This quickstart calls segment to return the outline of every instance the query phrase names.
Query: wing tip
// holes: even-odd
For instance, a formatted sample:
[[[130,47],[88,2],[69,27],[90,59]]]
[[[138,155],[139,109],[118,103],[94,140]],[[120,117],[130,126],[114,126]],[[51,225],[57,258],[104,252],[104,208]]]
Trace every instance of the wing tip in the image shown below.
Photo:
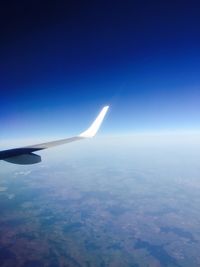
[[[99,129],[109,108],[109,105],[105,106],[104,106],[94,121],[88,129],[80,134],[79,136],[85,138],[91,138],[95,136]]]

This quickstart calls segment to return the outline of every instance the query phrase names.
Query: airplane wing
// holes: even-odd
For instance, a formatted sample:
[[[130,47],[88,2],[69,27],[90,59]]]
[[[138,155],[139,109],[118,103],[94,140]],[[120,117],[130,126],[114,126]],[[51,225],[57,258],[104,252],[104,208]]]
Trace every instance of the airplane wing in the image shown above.
[[[3,160],[11,163],[18,164],[26,165],[27,164],[34,164],[40,162],[41,162],[41,156],[34,154],[33,152],[37,151],[64,144],[76,141],[94,137],[99,129],[108,110],[109,106],[105,106],[101,111],[97,117],[88,129],[77,136],[72,137],[64,139],[54,141],[28,146],[17,148],[1,151],[0,152],[0,160]]]

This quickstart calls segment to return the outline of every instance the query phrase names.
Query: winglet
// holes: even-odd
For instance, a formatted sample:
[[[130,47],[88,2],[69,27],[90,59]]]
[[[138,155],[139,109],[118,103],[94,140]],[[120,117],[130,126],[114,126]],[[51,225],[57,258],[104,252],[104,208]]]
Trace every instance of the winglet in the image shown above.
[[[91,138],[95,136],[101,125],[106,114],[108,110],[109,106],[105,106],[101,111],[95,120],[92,124],[86,131],[82,132],[79,136],[85,138]]]

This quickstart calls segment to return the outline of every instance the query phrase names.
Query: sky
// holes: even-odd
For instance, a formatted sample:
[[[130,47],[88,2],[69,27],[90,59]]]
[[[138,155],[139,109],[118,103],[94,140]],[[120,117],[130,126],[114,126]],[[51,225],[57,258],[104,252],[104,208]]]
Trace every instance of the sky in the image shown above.
[[[104,105],[110,105],[110,111],[101,130],[102,135],[131,134],[141,132],[200,131],[200,103],[200,5],[198,1],[120,1],[116,0],[110,1],[51,1],[36,0],[32,1],[2,1],[0,11],[0,121],[1,127],[0,140],[17,138],[38,137],[63,137],[80,132],[86,128]]]

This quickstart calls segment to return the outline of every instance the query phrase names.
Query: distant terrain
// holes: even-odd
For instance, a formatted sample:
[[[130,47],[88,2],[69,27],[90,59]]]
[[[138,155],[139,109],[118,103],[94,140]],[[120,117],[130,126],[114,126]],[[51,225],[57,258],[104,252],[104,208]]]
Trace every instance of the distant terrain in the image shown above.
[[[44,162],[36,166],[26,167],[22,166],[12,167],[7,167],[6,163],[1,163],[0,182],[0,267],[69,267],[95,267],[195,267],[200,266],[200,257],[199,253],[200,241],[200,169],[199,164],[200,154],[198,145],[184,145],[180,143],[176,147],[172,141],[165,144],[164,138],[157,147],[153,145],[151,139],[145,143],[129,136],[129,140],[113,138],[81,144],[81,154],[79,154],[79,145],[70,147],[70,154],[66,149],[59,150],[56,161],[52,160],[55,152]]]

